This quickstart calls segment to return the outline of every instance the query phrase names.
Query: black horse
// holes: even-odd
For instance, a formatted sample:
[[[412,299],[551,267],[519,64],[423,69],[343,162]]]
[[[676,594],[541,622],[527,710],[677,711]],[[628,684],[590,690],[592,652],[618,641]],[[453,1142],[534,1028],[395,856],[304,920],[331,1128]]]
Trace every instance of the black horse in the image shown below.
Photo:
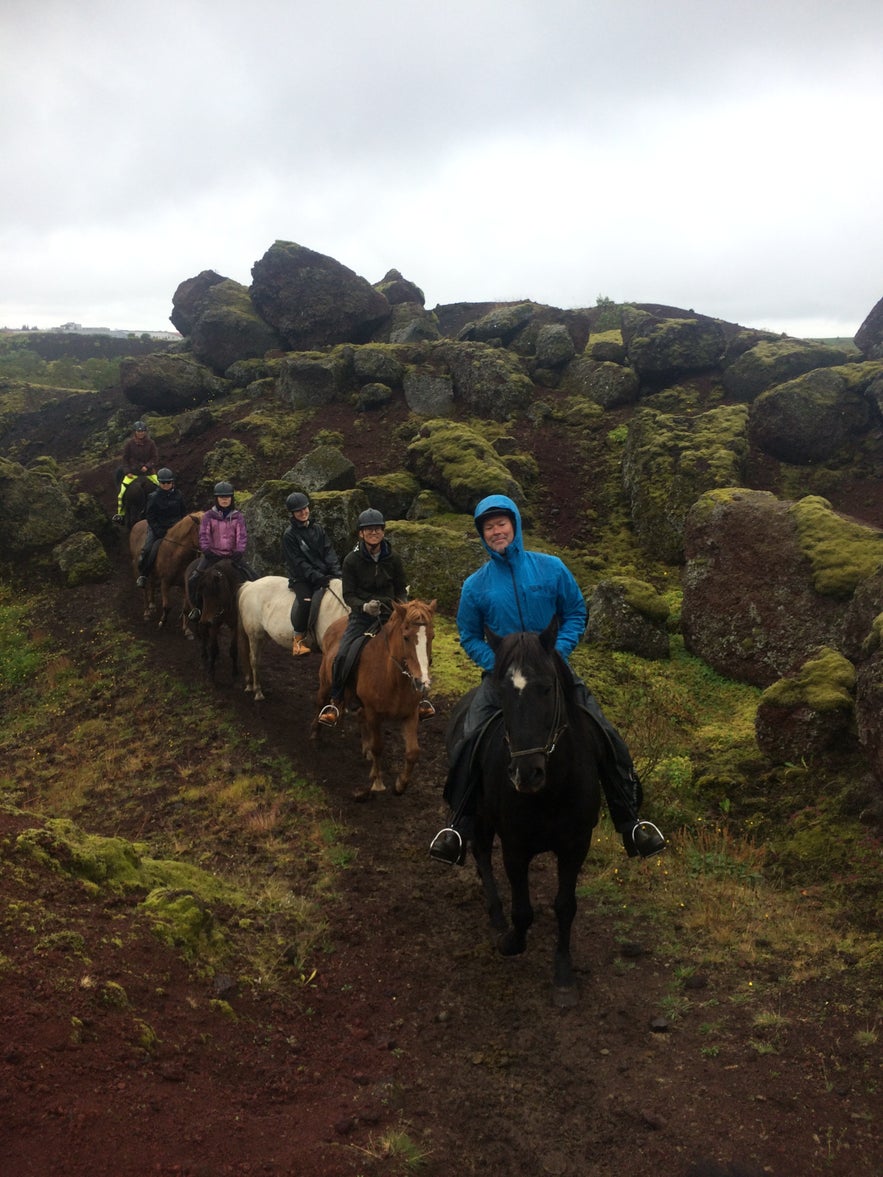
[[[195,592],[200,601],[201,613],[198,626],[203,664],[210,679],[214,682],[216,665],[219,654],[219,638],[221,628],[226,624],[231,634],[229,650],[232,667],[232,678],[236,678],[238,667],[237,629],[238,617],[238,592],[242,583],[240,575],[230,559],[221,559],[203,570],[195,582]],[[193,603],[190,599],[190,574],[199,562],[195,560],[188,567],[184,577],[185,589],[185,604],[183,614],[183,625],[187,628],[187,615]]]
[[[517,632],[502,638],[487,631],[487,639],[495,654],[493,678],[502,708],[502,719],[491,723],[476,752],[475,770],[480,780],[472,846],[492,927],[496,930],[498,948],[503,955],[518,955],[526,950],[527,933],[534,916],[529,887],[529,867],[534,856],[551,851],[557,858],[558,887],[554,902],[558,931],[554,965],[554,1002],[562,1008],[577,1004],[577,990],[570,949],[571,929],[576,910],[576,884],[598,820],[600,804],[599,765],[604,757],[603,738],[592,718],[575,703],[571,673],[555,649],[558,625],[555,617],[541,634]],[[492,867],[494,835],[498,835],[511,891],[511,928],[505,918]],[[462,724],[470,694],[453,710],[451,733]]]

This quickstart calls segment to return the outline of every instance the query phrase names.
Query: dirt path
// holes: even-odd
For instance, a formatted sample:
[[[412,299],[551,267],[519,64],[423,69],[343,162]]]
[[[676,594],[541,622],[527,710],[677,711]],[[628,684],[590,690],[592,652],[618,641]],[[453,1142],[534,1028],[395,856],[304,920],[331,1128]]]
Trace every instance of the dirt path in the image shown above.
[[[474,869],[446,869],[427,858],[428,842],[440,823],[445,707],[421,729],[422,757],[409,793],[355,804],[350,791],[368,772],[358,753],[355,723],[308,744],[317,662],[266,650],[264,703],[257,705],[229,682],[225,661],[215,688],[204,685],[195,648],[174,632],[150,634],[150,673],[175,675],[196,690],[213,690],[240,723],[322,785],[332,809],[348,827],[354,862],[341,878],[342,899],[330,922],[331,952],[318,963],[317,977],[292,999],[228,995],[238,1020],[204,1019],[205,991],[218,981],[195,979],[174,955],[126,921],[125,909],[83,904],[75,888],[58,881],[54,900],[82,918],[94,975],[105,967],[139,995],[145,1018],[158,1026],[163,1048],[147,1060],[127,1040],[71,1043],[70,1024],[85,997],[62,995],[47,985],[39,961],[0,972],[0,1150],[18,1177],[272,1174],[281,1177],[345,1177],[376,1172],[537,1177],[756,1177],[880,1177],[881,1060],[855,1045],[848,995],[832,984],[797,987],[763,979],[788,1028],[773,1054],[752,1047],[751,1009],[738,997],[756,978],[741,961],[686,988],[678,969],[655,952],[662,929],[606,919],[582,904],[572,942],[583,994],[576,1010],[558,1011],[550,1003],[553,933],[551,864],[539,862],[534,870],[538,915],[525,957],[503,960],[491,945]],[[118,612],[122,633],[144,634],[134,593],[123,575],[106,589],[68,594],[73,623],[87,629],[106,608]],[[427,1154],[422,1170],[385,1151],[398,1131]],[[111,920],[129,928],[126,976],[106,939]],[[672,993],[680,997],[680,1017],[670,1017]],[[0,861],[8,901],[14,882]],[[708,1025],[721,1048],[709,1050]],[[647,869],[622,857],[624,870]],[[16,961],[14,943],[0,949]]]

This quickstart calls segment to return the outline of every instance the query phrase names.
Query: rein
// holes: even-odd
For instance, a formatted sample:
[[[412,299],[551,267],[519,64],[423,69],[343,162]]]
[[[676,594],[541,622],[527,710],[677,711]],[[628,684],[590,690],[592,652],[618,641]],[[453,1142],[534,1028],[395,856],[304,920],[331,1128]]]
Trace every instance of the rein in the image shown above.
[[[563,714],[563,693],[560,681],[556,679],[555,708],[549,734],[544,745],[526,749],[512,750],[509,732],[505,730],[505,739],[509,748],[510,760],[515,761],[520,758],[540,754],[548,760],[554,752],[561,736],[568,726]]]

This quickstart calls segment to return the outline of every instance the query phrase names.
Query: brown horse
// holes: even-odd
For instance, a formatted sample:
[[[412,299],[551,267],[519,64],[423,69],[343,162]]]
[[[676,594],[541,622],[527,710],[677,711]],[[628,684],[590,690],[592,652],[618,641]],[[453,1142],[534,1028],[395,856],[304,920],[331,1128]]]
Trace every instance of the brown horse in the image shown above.
[[[156,589],[160,588],[161,606],[158,626],[165,626],[171,606],[169,589],[174,586],[183,587],[185,570],[199,550],[198,543],[199,524],[204,511],[190,513],[172,527],[161,541],[144,590],[144,619],[149,620],[156,611]],[[136,579],[139,573],[138,558],[143,545],[147,529],[146,520],[140,520],[133,527],[129,537],[130,554]]]
[[[237,673],[237,634],[238,612],[237,599],[242,580],[231,559],[222,559],[201,571],[195,583],[197,599],[201,600],[201,612],[197,627],[201,643],[202,662],[209,677],[214,682],[216,665],[219,653],[219,638],[221,628],[226,624],[231,634],[229,650],[234,680]],[[198,560],[192,560],[184,573],[185,596],[184,611],[185,619],[193,605],[190,596],[190,575]]]
[[[407,603],[395,603],[392,615],[376,635],[366,641],[347,690],[347,699],[358,699],[363,754],[371,761],[370,785],[354,791],[354,799],[367,800],[372,793],[385,791],[381,766],[383,747],[383,720],[400,720],[405,744],[404,763],[396,778],[394,790],[397,795],[404,794],[419,755],[418,730],[418,706],[429,690],[436,601],[413,600]],[[332,624],[325,636],[317,702],[319,710],[328,701],[334,658],[348,620],[344,618]],[[315,739],[319,726],[317,717],[311,725],[311,739]]]

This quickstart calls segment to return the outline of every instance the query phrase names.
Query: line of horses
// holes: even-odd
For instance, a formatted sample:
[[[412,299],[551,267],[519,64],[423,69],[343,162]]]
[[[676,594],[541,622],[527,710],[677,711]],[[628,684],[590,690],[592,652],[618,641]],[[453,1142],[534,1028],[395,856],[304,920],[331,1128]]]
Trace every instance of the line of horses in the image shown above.
[[[576,883],[589,849],[600,806],[599,775],[608,753],[599,729],[572,697],[569,672],[554,648],[558,624],[554,617],[543,634],[520,633],[501,638],[487,634],[496,654],[493,676],[501,706],[500,722],[491,724],[475,755],[481,786],[476,795],[473,853],[497,947],[506,956],[524,953],[533,917],[528,874],[532,858],[547,851],[556,856],[558,881],[554,904],[558,930],[553,969],[552,999],[559,1008],[576,1004],[578,991],[569,945],[576,908]],[[385,722],[400,723],[405,746],[404,761],[395,779],[394,793],[404,794],[419,756],[418,704],[430,689],[436,601],[415,600],[396,605],[390,619],[366,642],[346,695],[357,711],[363,753],[370,762],[369,782],[352,793],[361,801],[385,789],[381,767]],[[241,667],[246,688],[259,703],[264,697],[259,676],[260,654],[265,638],[290,651],[293,634],[290,618],[292,596],[286,577],[267,576],[242,584],[232,561],[221,560],[200,575],[201,616],[198,626],[205,669],[214,677],[221,628],[228,627],[234,678]],[[185,591],[180,625],[189,637],[187,577],[198,556],[198,530],[202,512],[193,512],[171,528],[160,544],[144,593],[144,619],[156,617],[159,593],[159,627],[168,625],[173,587]],[[326,589],[314,625],[315,644],[322,653],[315,716],[328,698],[333,660],[348,616],[338,579]],[[505,916],[492,865],[494,839],[499,839],[511,893],[511,925]],[[129,532],[134,574],[146,529],[143,519]],[[468,694],[454,707],[449,724],[452,732],[461,724],[470,698]],[[320,726],[314,718],[310,738],[316,740]]]

